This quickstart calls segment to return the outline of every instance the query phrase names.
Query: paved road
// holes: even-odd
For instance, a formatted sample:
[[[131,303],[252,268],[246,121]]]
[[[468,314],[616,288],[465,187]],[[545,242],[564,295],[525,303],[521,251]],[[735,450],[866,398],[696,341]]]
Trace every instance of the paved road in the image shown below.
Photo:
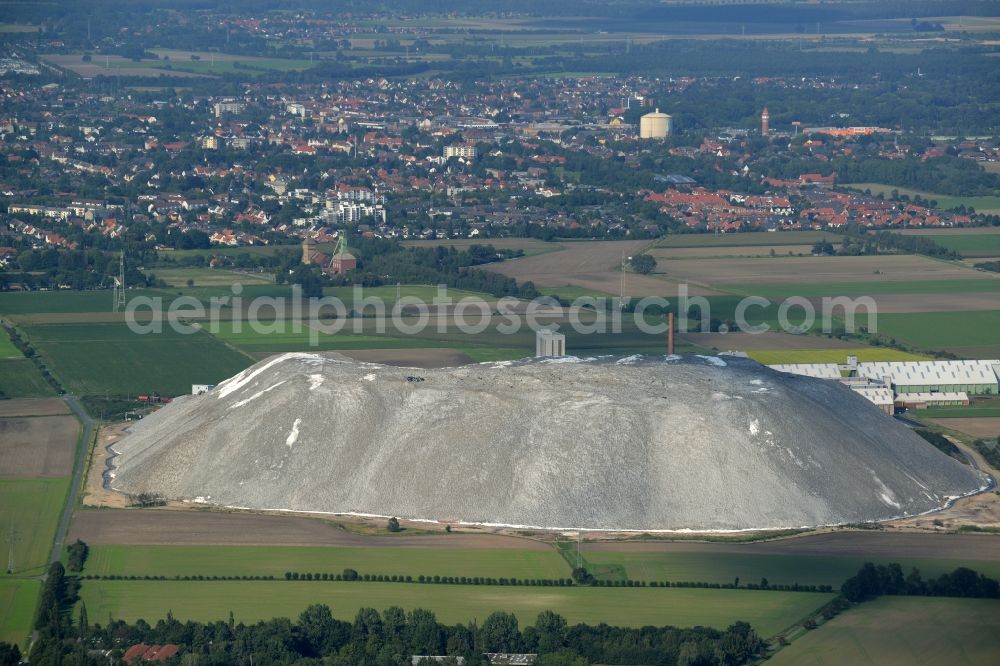
[[[73,511],[76,505],[85,469],[85,462],[90,448],[90,444],[95,425],[94,421],[79,402],[75,396],[67,394],[64,398],[65,402],[80,420],[83,426],[82,444],[78,447],[70,491],[65,504],[63,508],[50,557],[50,563],[57,561],[61,556]]]

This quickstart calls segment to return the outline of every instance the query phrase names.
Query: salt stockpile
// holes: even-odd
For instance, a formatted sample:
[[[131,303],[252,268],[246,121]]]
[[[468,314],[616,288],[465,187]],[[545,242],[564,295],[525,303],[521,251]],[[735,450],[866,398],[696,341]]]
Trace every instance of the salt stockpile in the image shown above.
[[[883,520],[930,511],[986,486],[986,476],[951,459],[839,383],[778,373],[747,359],[704,357],[621,357],[538,359],[419,370],[355,362],[334,354],[292,353],[264,360],[202,395],[180,399],[134,425],[129,435],[116,445],[112,487],[126,493],[152,492],[170,498],[252,509],[364,514],[499,525],[616,530],[741,530],[801,527]]]

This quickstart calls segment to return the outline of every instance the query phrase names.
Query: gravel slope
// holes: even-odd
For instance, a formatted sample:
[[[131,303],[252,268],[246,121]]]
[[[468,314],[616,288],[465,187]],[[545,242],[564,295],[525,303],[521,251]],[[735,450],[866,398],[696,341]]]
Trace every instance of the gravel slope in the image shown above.
[[[812,526],[887,519],[929,511],[986,485],[985,477],[947,457],[840,384],[778,373],[747,359],[645,357],[541,360],[479,364],[438,370],[398,368],[351,361],[333,354],[291,353],[261,361],[202,396],[182,398],[136,424],[128,437],[117,443],[113,487],[124,492],[158,492],[172,498],[249,508],[368,514],[536,527],[655,530],[739,530]]]

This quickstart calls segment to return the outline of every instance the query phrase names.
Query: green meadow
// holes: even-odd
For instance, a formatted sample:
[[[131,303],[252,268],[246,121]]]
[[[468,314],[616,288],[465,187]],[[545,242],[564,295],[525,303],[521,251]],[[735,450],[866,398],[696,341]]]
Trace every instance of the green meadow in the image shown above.
[[[216,383],[253,364],[250,358],[230,348],[215,338],[201,331],[188,335],[180,334],[164,324],[162,332],[142,335],[132,332],[125,324],[54,324],[25,326],[21,328],[56,377],[70,390],[81,395],[120,395],[158,392],[163,395],[188,394],[192,383]]]
[[[832,585],[836,590],[848,578],[855,574],[866,561],[880,561],[872,557],[809,556],[790,555],[701,552],[645,553],[639,552],[587,552],[585,548],[584,557],[588,570],[599,579],[608,580],[732,583],[739,577],[741,585],[759,583],[763,577],[771,584]],[[1000,577],[1000,562],[972,560],[913,558],[893,558],[884,562],[899,562],[906,573],[915,567],[927,578],[951,571],[960,566],[968,567],[992,577]]]
[[[28,646],[34,618],[36,600],[40,592],[41,583],[37,580],[21,579],[0,579],[0,641],[18,645],[24,654]]]
[[[363,548],[335,547],[237,546],[146,546],[94,545],[87,562],[85,573],[96,575],[157,576],[273,576],[283,579],[285,572],[341,574],[345,568],[352,568],[361,574],[418,576],[427,575],[531,579],[556,579],[569,577],[571,571],[555,550],[400,548],[383,547]]]
[[[447,623],[482,621],[494,610],[514,612],[523,625],[531,625],[542,610],[551,610],[564,616],[571,625],[577,623],[641,626],[649,625],[704,626],[723,628],[739,620],[748,621],[763,635],[773,635],[829,601],[833,595],[817,593],[698,589],[487,586],[403,583],[355,582],[222,581],[214,582],[138,581],[84,581],[80,593],[91,617],[155,621],[170,611],[176,619],[208,621],[226,619],[232,611],[237,622],[252,622],[281,616],[295,618],[311,603],[329,604],[336,618],[350,621],[361,607],[380,609],[397,606],[407,610],[419,607],[434,611],[440,621]]]
[[[951,666],[983,666],[995,664],[1000,653],[1000,601],[981,599],[883,597],[855,607],[794,640],[789,647],[781,649],[768,663],[777,666],[898,666],[947,664]]]
[[[0,480],[0,533],[7,535],[12,527],[17,538],[15,543],[13,576],[40,575],[48,563],[59,518],[70,487],[70,478],[21,479],[5,478]],[[4,566],[0,578],[8,577]],[[5,537],[4,548],[6,554],[7,546]]]

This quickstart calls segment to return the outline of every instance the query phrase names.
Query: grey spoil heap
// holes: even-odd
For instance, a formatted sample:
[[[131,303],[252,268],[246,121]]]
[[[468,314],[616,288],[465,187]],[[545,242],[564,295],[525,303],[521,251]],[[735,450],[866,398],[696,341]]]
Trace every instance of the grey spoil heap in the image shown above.
[[[931,511],[988,485],[988,477],[951,459],[838,383],[778,373],[749,360],[711,357],[617,357],[544,359],[480,364],[435,370],[399,368],[351,361],[335,354],[291,353],[261,361],[203,395],[180,399],[134,425],[129,435],[116,445],[112,487],[126,493],[154,492],[172,498],[254,509],[364,514],[544,528],[622,530],[740,530],[800,527],[883,520]]]

